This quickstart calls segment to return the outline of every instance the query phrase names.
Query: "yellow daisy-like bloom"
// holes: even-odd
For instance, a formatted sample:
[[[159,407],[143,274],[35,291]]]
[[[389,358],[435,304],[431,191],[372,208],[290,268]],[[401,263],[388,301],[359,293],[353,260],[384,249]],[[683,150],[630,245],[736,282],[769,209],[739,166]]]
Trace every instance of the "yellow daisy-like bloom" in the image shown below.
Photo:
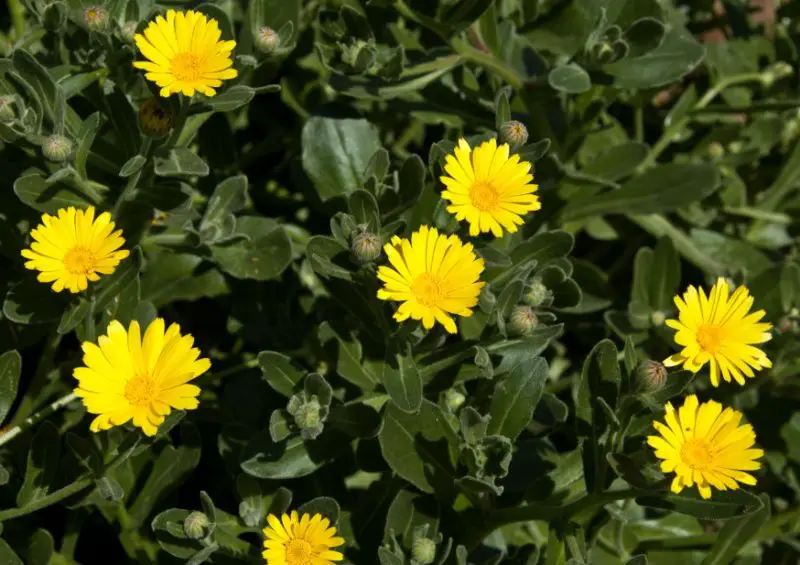
[[[539,186],[532,183],[531,164],[526,161],[520,161],[519,155],[509,155],[510,150],[508,144],[497,145],[496,139],[490,139],[473,150],[465,139],[461,139],[453,154],[446,157],[445,170],[449,176],[439,177],[448,189],[442,192],[442,197],[451,203],[447,208],[460,221],[466,219],[470,226],[470,235],[475,236],[482,232],[491,232],[497,237],[503,236],[503,228],[512,233],[517,231],[524,222],[521,216],[541,208],[541,203],[535,193]]]
[[[21,255],[29,260],[24,264],[27,269],[39,271],[38,280],[47,283],[52,283],[52,290],[59,292],[66,288],[74,294],[86,289],[89,281],[98,281],[100,276],[113,273],[119,263],[129,255],[129,250],[120,249],[125,243],[121,230],[114,231],[115,225],[109,213],[102,213],[96,219],[94,207],[89,207],[85,211],[71,207],[58,210],[57,216],[43,215],[41,224],[31,231],[33,242],[30,248],[22,250]]]
[[[83,367],[76,368],[73,373],[79,384],[74,393],[83,400],[89,413],[97,415],[89,428],[95,432],[123,424],[132,419],[134,425],[140,427],[146,435],[153,436],[164,419],[173,409],[188,410],[197,408],[200,388],[187,383],[210,369],[210,360],[199,357],[200,351],[193,347],[194,338],[190,335],[181,336],[179,325],[173,323],[165,332],[165,320],[157,318],[147,327],[143,340],[138,322],[132,321],[127,331],[119,321],[113,321],[108,325],[107,335],[100,336],[97,343],[83,342]]]
[[[696,395],[690,395],[685,400],[683,406],[676,411],[670,402],[666,404],[665,426],[662,422],[654,422],[655,429],[660,435],[648,436],[648,444],[655,449],[655,455],[662,460],[661,467],[662,471],[675,474],[671,487],[672,492],[679,493],[686,487],[696,486],[702,498],[710,499],[712,487],[718,490],[737,490],[740,484],[755,485],[757,480],[747,472],[760,469],[761,464],[755,460],[763,456],[763,450],[754,448],[755,436],[752,425],[739,425],[743,414],[731,408],[723,408],[719,403],[712,401],[699,404]]]
[[[297,511],[292,511],[290,515],[283,514],[280,520],[273,514],[268,515],[268,525],[263,531],[266,538],[264,542],[265,549],[262,554],[268,565],[327,565],[343,559],[343,553],[330,549],[344,544],[344,539],[336,536],[337,530],[330,525],[329,519],[317,514],[312,516],[305,513],[299,518]]]
[[[744,376],[754,377],[754,370],[773,366],[765,352],[753,345],[770,341],[771,323],[758,323],[765,315],[764,310],[748,313],[753,303],[753,298],[746,287],[740,286],[729,297],[729,287],[723,278],[719,278],[707,296],[703,289],[690,286],[681,299],[677,295],[674,300],[679,312],[679,319],[668,319],[665,324],[678,331],[674,337],[676,344],[683,346],[681,352],[671,356],[664,361],[665,366],[682,365],[686,369],[696,373],[706,363],[710,363],[710,378],[713,386],[718,386],[720,376],[729,383],[732,378],[739,384],[745,384]]]
[[[391,266],[380,266],[376,274],[385,286],[376,293],[379,299],[403,302],[393,316],[398,322],[410,318],[422,321],[424,327],[429,330],[438,320],[449,333],[457,333],[456,325],[450,314],[456,314],[467,317],[472,315],[472,308],[477,304],[480,291],[485,283],[478,280],[484,268],[484,260],[476,255],[470,243],[464,243],[455,235],[447,236],[439,233],[434,227],[422,226],[417,232],[413,233],[410,240],[395,236],[383,247]]]
[[[216,20],[207,18],[203,13],[191,10],[184,12],[168,10],[166,16],[159,16],[145,28],[143,34],[135,34],[134,39],[139,50],[149,61],[134,61],[134,67],[147,71],[145,77],[161,87],[160,95],[164,97],[180,92],[191,97],[196,91],[209,96],[215,96],[215,88],[222,86],[222,81],[234,78],[238,73],[232,66],[232,51],[236,44],[233,40],[221,42],[221,31]]]

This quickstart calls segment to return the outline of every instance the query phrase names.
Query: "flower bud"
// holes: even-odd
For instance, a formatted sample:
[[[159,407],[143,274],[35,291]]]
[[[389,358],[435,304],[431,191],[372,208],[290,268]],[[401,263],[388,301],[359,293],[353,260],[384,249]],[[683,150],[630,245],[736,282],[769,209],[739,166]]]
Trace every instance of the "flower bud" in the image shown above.
[[[320,416],[321,405],[313,396],[311,400],[301,403],[292,414],[297,425],[302,430],[310,430],[316,428],[318,428],[321,423],[321,414]]]
[[[666,317],[664,313],[660,311],[653,311],[650,316],[652,325],[657,327],[663,325],[665,321]]]
[[[515,120],[511,120],[503,124],[500,129],[500,137],[502,142],[507,143],[513,148],[517,148],[525,144],[528,139],[528,131],[525,125],[520,122]]]
[[[792,66],[783,61],[777,61],[760,74],[760,78],[761,82],[764,87],[771,87],[776,81],[792,76],[793,72]]]
[[[708,145],[707,149],[709,156],[715,159],[722,157],[725,153],[725,148],[720,142],[714,141]]]
[[[210,522],[207,516],[203,512],[197,511],[192,511],[184,520],[183,526],[185,534],[192,539],[201,539],[207,536],[210,532]]]
[[[529,288],[523,297],[523,300],[527,305],[535,307],[542,305],[549,296],[550,294],[547,288],[537,276],[531,282]]]
[[[456,412],[464,403],[466,399],[465,395],[459,391],[455,389],[448,389],[445,393],[445,405],[448,411],[452,412]]]
[[[425,537],[421,537],[413,541],[412,548],[412,560],[421,565],[427,565],[432,564],[436,556],[436,543],[431,539]]]
[[[358,260],[362,263],[374,262],[381,254],[381,242],[378,236],[369,232],[361,232],[353,235],[351,246],[352,251]]]
[[[141,103],[139,110],[139,125],[142,133],[149,137],[157,139],[165,136],[172,129],[174,120],[172,113],[169,109],[162,105],[154,98],[150,98]]]
[[[645,393],[651,393],[662,389],[666,381],[667,375],[667,370],[663,364],[657,361],[647,360],[640,363],[637,368],[635,374],[635,381],[638,392]]]
[[[71,156],[73,149],[73,143],[69,139],[62,135],[58,134],[53,134],[44,140],[42,147],[42,154],[48,159],[54,162],[62,162],[67,160]]]
[[[14,107],[15,102],[12,96],[0,96],[0,123],[8,124],[13,121],[16,117],[16,113]]]
[[[104,7],[95,5],[85,8],[84,13],[84,23],[91,31],[102,31],[107,28],[109,21],[109,13]]]
[[[131,43],[134,43],[134,38],[138,24],[138,21],[127,21],[122,25],[121,30],[121,35],[123,39]]]
[[[528,335],[537,327],[538,321],[536,314],[530,306],[523,306],[519,305],[514,307],[509,318],[509,328],[512,334],[520,336]]]
[[[273,29],[267,26],[263,26],[257,31],[255,39],[255,44],[258,49],[264,53],[269,54],[275,51],[280,45],[280,38],[277,32]]]

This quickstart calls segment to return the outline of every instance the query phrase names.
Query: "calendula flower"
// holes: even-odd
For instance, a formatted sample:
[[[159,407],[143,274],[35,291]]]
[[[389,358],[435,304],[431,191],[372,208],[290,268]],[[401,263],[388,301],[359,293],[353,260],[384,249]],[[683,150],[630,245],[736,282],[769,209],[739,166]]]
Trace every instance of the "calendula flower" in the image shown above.
[[[121,230],[114,231],[115,225],[109,213],[102,213],[96,219],[94,207],[88,207],[85,211],[70,207],[58,210],[56,217],[45,213],[42,217],[42,223],[30,232],[33,242],[30,248],[22,250],[21,255],[29,260],[24,264],[27,269],[39,271],[38,280],[47,283],[52,283],[52,290],[59,292],[66,288],[74,294],[86,289],[89,281],[98,281],[100,276],[113,273],[119,263],[129,255],[129,250],[120,249],[125,243]]]
[[[465,139],[461,139],[453,154],[446,157],[445,169],[447,176],[439,177],[447,188],[441,196],[451,204],[446,208],[460,221],[466,219],[470,226],[470,235],[475,236],[482,232],[491,232],[497,237],[503,236],[503,229],[513,233],[524,223],[522,216],[541,207],[540,201],[535,193],[539,185],[532,184],[531,163],[520,160],[519,155],[509,155],[510,150],[508,144],[497,145],[496,139],[490,139],[473,150]]]
[[[750,424],[739,425],[743,414],[731,408],[723,408],[719,403],[711,401],[700,404],[695,394],[685,398],[683,406],[676,411],[670,402],[666,404],[665,424],[654,421],[654,426],[659,435],[648,436],[648,444],[655,449],[655,455],[662,460],[661,469],[666,473],[676,473],[670,489],[677,494],[687,487],[696,486],[702,498],[710,499],[712,487],[718,490],[738,490],[739,484],[756,485],[756,479],[746,471],[760,470],[761,464],[756,460],[764,455],[763,450],[754,448],[755,434]]]
[[[83,342],[83,366],[76,368],[73,373],[78,382],[75,392],[83,401],[89,413],[97,415],[89,428],[95,432],[123,424],[132,419],[134,425],[140,427],[146,435],[153,436],[171,410],[189,410],[197,408],[200,388],[188,383],[210,369],[210,360],[199,357],[200,351],[193,347],[193,337],[189,335],[182,336],[178,324],[171,324],[165,332],[165,320],[157,318],[146,329],[143,340],[138,322],[132,321],[127,331],[119,321],[113,321],[109,324],[106,335],[100,336],[97,343]]]
[[[471,244],[462,242],[456,235],[447,236],[439,233],[436,228],[422,226],[417,232],[413,233],[410,240],[395,236],[383,247],[391,266],[380,266],[376,275],[385,285],[377,292],[378,299],[402,302],[394,316],[397,321],[403,321],[409,318],[422,321],[424,327],[429,330],[437,320],[450,333],[456,333],[456,326],[450,314],[471,316],[473,307],[477,304],[480,291],[485,283],[478,280],[484,268],[484,260],[476,255]]]
[[[222,41],[219,25],[215,19],[206,17],[203,13],[191,10],[184,12],[168,10],[165,17],[160,15],[146,27],[143,34],[136,34],[134,39],[140,51],[149,61],[134,61],[134,67],[147,71],[145,77],[161,87],[160,95],[164,97],[180,92],[191,97],[196,91],[209,96],[215,96],[215,88],[222,86],[222,81],[234,78],[238,73],[232,66],[232,51],[236,44],[234,40]]]
[[[674,300],[679,312],[679,318],[666,320],[666,324],[677,332],[673,339],[684,349],[664,360],[666,366],[682,365],[686,369],[696,373],[708,362],[710,366],[710,378],[713,386],[719,386],[720,375],[728,383],[733,379],[740,384],[745,384],[744,376],[754,377],[754,369],[768,368],[772,365],[765,352],[754,345],[771,340],[771,324],[758,322],[766,315],[763,309],[749,314],[754,300],[746,287],[740,286],[729,297],[729,287],[723,278],[719,278],[707,296],[703,289],[690,286],[681,299],[677,295]]]
[[[336,536],[337,530],[331,526],[329,519],[317,514],[311,515],[304,513],[300,518],[296,510],[289,514],[283,514],[280,520],[274,515],[268,515],[268,525],[263,531],[266,538],[264,542],[265,549],[262,554],[268,565],[329,565],[333,562],[343,560],[343,553],[331,549],[344,544],[344,539]]]

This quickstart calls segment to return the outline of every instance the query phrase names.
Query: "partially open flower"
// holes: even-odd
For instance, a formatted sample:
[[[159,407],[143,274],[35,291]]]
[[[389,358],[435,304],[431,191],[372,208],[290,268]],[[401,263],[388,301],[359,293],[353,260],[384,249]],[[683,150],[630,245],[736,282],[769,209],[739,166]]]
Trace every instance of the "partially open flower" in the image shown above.
[[[255,38],[255,46],[261,51],[268,54],[271,53],[280,46],[280,38],[277,32],[270,27],[264,26],[259,29]]]
[[[89,29],[95,31],[101,31],[107,28],[109,21],[109,13],[103,6],[90,6],[84,9],[84,22]]]

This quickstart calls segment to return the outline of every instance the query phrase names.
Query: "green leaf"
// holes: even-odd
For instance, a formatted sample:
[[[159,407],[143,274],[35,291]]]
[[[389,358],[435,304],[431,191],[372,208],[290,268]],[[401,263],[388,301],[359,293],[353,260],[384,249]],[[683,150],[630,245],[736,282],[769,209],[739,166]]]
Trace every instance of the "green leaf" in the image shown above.
[[[184,532],[183,523],[185,519],[189,514],[188,510],[172,508],[159,513],[152,521],[151,526],[160,547],[166,552],[175,557],[183,559],[189,559],[202,547],[198,540],[189,539]]]
[[[217,232],[217,238],[231,236],[223,228],[225,224],[236,226],[236,221],[233,214],[244,208],[247,203],[247,195],[248,183],[246,175],[238,175],[229,178],[218,184],[209,200],[202,220],[199,229],[202,234],[211,229]]]
[[[21,375],[22,359],[19,353],[15,350],[11,350],[0,355],[0,425],[4,421],[10,410],[16,398],[20,374]]]
[[[761,508],[743,517],[735,517],[727,521],[718,533],[714,544],[700,565],[726,565],[733,562],[739,555],[741,550],[748,541],[753,538],[770,518],[770,499],[766,493],[759,496],[761,503]]]
[[[384,412],[384,425],[378,437],[383,457],[392,470],[424,492],[432,493],[436,484],[436,492],[443,497],[452,487],[454,477],[447,451],[440,446],[432,447],[430,443],[440,441],[448,437],[442,427],[447,425],[440,416],[440,409],[429,401],[423,400],[419,413],[413,414],[404,412],[393,403],[387,403]]]
[[[305,123],[302,134],[302,161],[304,169],[314,184],[320,199],[324,201],[334,198],[348,195],[363,186],[365,180],[364,173],[372,156],[380,147],[377,128],[364,119],[342,119],[314,116]]]
[[[423,399],[422,390],[423,386],[421,376],[416,364],[410,353],[405,354],[388,352],[382,367],[381,381],[394,406],[407,413],[416,414],[419,410]]]
[[[417,203],[425,186],[426,170],[425,164],[418,155],[411,155],[404,161],[398,174],[398,188],[399,206],[404,207],[408,207]]]
[[[351,193],[348,200],[349,213],[353,216],[357,224],[364,225],[367,231],[374,233],[380,232],[380,212],[376,198],[370,193],[365,190],[358,189]]]
[[[154,168],[155,174],[159,176],[178,177],[207,176],[210,172],[207,163],[199,156],[187,148],[175,148],[170,150],[167,154],[156,154],[154,158]]]
[[[350,439],[346,436],[329,433],[327,430],[315,440],[305,441],[299,436],[293,437],[283,442],[277,443],[273,442],[268,433],[261,433],[254,437],[243,450],[241,458],[241,468],[248,474],[257,478],[281,480],[303,477],[313,473],[339,452]]]
[[[348,250],[336,239],[326,236],[321,236],[317,235],[312,237],[308,242],[306,249],[306,253],[315,272],[325,278],[333,277],[348,280],[352,280],[352,275],[350,271],[334,262],[333,259]]]
[[[652,214],[670,211],[681,208],[710,195],[716,190],[719,184],[719,178],[716,168],[707,164],[687,164],[671,163],[651,168],[641,175],[631,179],[618,189],[605,192],[598,195],[571,200],[562,211],[562,221],[568,221],[606,214]]]
[[[487,10],[494,0],[462,0],[453,4],[446,10],[441,19],[445,26],[449,28],[452,33],[464,29],[474,22]]]
[[[744,240],[730,237],[713,231],[702,229],[692,229],[690,233],[691,239],[698,248],[721,263],[727,271],[732,273],[742,270],[752,277],[761,273],[770,267],[772,263],[768,256],[753,245]]]
[[[507,89],[500,89],[495,99],[495,131],[500,132],[503,125],[511,120],[511,111],[509,102]],[[494,25],[493,21],[490,25]]]
[[[68,333],[75,329],[86,317],[90,310],[90,303],[84,299],[80,298],[73,301],[65,311],[62,316],[57,329],[58,333],[63,335]]]
[[[295,388],[303,377],[304,373],[294,367],[290,358],[280,353],[272,351],[261,351],[258,356],[258,362],[264,378],[268,384],[278,392],[288,398],[294,394]]]
[[[554,259],[567,256],[573,248],[574,242],[573,236],[564,231],[558,230],[542,232],[533,236],[527,240],[521,243],[512,250],[510,256],[515,265],[535,260],[541,266]]]
[[[208,561],[211,556],[218,550],[220,546],[217,542],[212,542],[211,544],[206,546],[202,549],[193,555],[190,559],[186,561],[186,565],[199,565]]]
[[[666,31],[665,27],[659,20],[650,17],[646,17],[638,20],[625,30],[624,39],[630,48],[627,57],[640,57],[650,52],[659,47],[664,38]]]
[[[147,161],[147,159],[144,155],[137,154],[123,164],[118,174],[120,177],[125,178],[129,177],[138,172],[143,168]]]
[[[680,259],[670,239],[663,236],[658,242],[653,253],[652,265],[647,275],[650,282],[649,295],[650,299],[649,304],[655,310],[663,313],[673,309],[673,299],[681,279],[681,270]]]
[[[659,87],[676,81],[689,73],[702,61],[704,54],[704,48],[685,31],[678,28],[672,28],[666,34],[658,47],[646,53],[636,57],[629,57],[604,66],[603,70],[615,78],[614,86],[621,89],[642,89]]]
[[[306,513],[312,515],[319,514],[329,519],[332,526],[338,525],[340,510],[339,504],[333,498],[321,496],[313,499],[298,507],[298,514]]]
[[[380,416],[376,410],[365,404],[356,403],[354,404],[349,403],[347,404],[333,404],[325,424],[329,424],[353,437],[362,438],[372,438],[378,435],[381,429],[383,422]]]
[[[519,154],[522,161],[527,161],[531,163],[535,163],[545,155],[549,149],[551,144],[551,140],[546,138],[522,147],[517,153]]]
[[[95,112],[84,121],[81,129],[78,135],[78,146],[75,155],[75,167],[82,179],[88,179],[86,165],[92,144],[102,124],[100,112]]]
[[[42,105],[45,116],[49,119],[51,123],[55,124],[56,115],[56,106],[57,86],[48,72],[32,55],[22,48],[18,48],[13,51],[12,58],[14,69],[18,72],[20,77],[32,88]]]
[[[60,319],[64,310],[65,304],[62,297],[54,293],[48,284],[41,283],[30,277],[26,277],[10,288],[3,304],[3,314],[8,320],[20,324],[41,324],[51,322]]]
[[[688,371],[677,371],[679,372],[670,373],[663,388],[658,391],[648,394],[647,397],[652,401],[659,406],[660,410],[663,410],[663,407],[666,402],[684,392],[695,377],[695,374]]]
[[[23,508],[43,498],[54,489],[61,455],[61,443],[58,428],[49,421],[43,421],[33,438],[27,459],[27,466],[24,481],[22,486],[17,494],[17,506]]]
[[[727,491],[715,491],[711,499],[702,499],[695,488],[684,490],[681,494],[665,493],[658,496],[643,496],[636,499],[637,504],[649,507],[662,509],[689,515],[703,520],[723,520],[733,518],[742,518],[753,513],[761,511],[764,505],[761,499],[745,490]]]
[[[492,398],[490,413],[491,417],[487,432],[490,435],[501,435],[514,440],[531,421],[535,409],[542,395],[548,376],[548,369],[546,361],[540,357],[532,357],[523,360],[512,368],[495,386]]]
[[[397,537],[403,546],[410,547],[413,542],[414,530],[427,525],[430,533],[437,531],[439,523],[437,514],[438,508],[432,504],[424,497],[404,489],[399,491],[392,501],[387,512],[383,536],[383,542],[388,544],[393,537]]]
[[[140,248],[135,248],[131,253],[129,257],[120,264],[113,274],[107,277],[103,278],[96,288],[95,293],[95,312],[100,312],[110,306],[115,298],[122,297],[131,292],[131,288],[138,285],[138,278],[143,262],[143,258]]]
[[[648,153],[649,149],[647,145],[636,142],[629,142],[614,146],[604,151],[597,157],[582,168],[581,172],[612,181],[617,181],[632,174],[644,160]]]
[[[284,228],[271,219],[253,216],[239,218],[237,222],[237,232],[249,236],[248,240],[226,245],[216,245],[211,248],[212,255],[222,270],[237,278],[264,281],[278,278],[289,265],[292,259],[291,242]]]
[[[217,112],[229,112],[245,106],[251,102],[255,95],[255,91],[247,85],[234,85],[218,95],[204,101],[204,104],[208,106],[213,110]],[[252,2],[253,5],[258,2]]]
[[[591,89],[591,80],[587,72],[577,64],[573,63],[556,67],[549,72],[548,77],[548,82],[553,89],[569,94],[577,94],[585,92]]]
[[[49,565],[54,552],[54,541],[52,535],[46,530],[40,528],[31,535],[28,541],[27,561],[29,565]],[[2,559],[2,551],[0,551],[0,562],[4,565],[9,565],[9,562]]]
[[[7,543],[7,542],[0,537],[0,562],[4,565],[26,565],[22,560]]]
[[[228,293],[228,286],[223,275],[209,263],[205,261],[199,256],[179,253],[163,253],[148,260],[148,269],[143,273],[141,290],[142,300],[151,301],[156,308],[178,301],[193,301],[203,298],[213,298]]]
[[[29,169],[14,181],[14,192],[22,202],[40,212],[55,214],[59,209],[71,206],[81,209],[85,208],[92,203],[80,190],[63,182],[48,183],[42,172],[36,169]]]
[[[249,3],[249,11],[248,11],[251,29],[251,33],[255,34],[261,26],[268,26],[275,30],[279,30],[286,24],[290,22],[294,24],[295,29],[299,28],[300,22],[301,0],[255,0]]]
[[[627,561],[626,565],[648,565],[648,560],[646,556],[641,554],[632,557],[631,559]]]
[[[350,335],[346,341],[328,322],[322,322],[317,332],[320,341],[323,345],[332,340],[336,343],[336,353],[335,370],[338,375],[365,391],[374,389],[379,380],[362,361],[362,349],[361,342],[354,336]]]

